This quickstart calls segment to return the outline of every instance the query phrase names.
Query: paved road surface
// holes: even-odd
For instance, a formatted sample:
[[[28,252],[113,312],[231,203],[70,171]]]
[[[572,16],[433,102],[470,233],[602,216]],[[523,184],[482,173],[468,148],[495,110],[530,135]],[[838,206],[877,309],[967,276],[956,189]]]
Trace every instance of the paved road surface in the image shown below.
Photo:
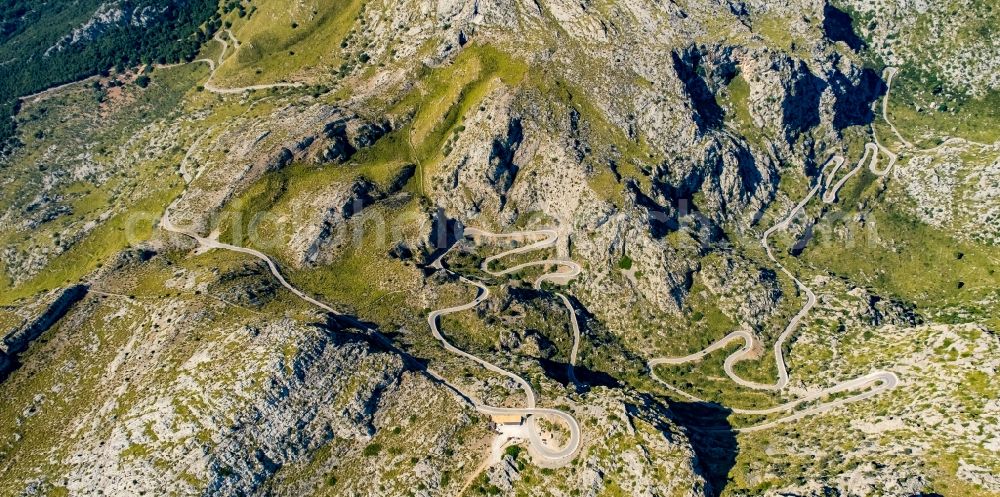
[[[784,389],[790,383],[782,347],[816,303],[816,294],[778,261],[772,252],[768,240],[771,234],[788,228],[793,219],[821,189],[824,203],[835,203],[837,193],[852,176],[856,175],[870,155],[869,168],[874,175],[883,176],[889,174],[897,159],[896,154],[884,147],[875,135],[873,143],[865,144],[865,153],[854,168],[834,183],[834,179],[846,160],[836,154],[824,165],[816,184],[788,215],[763,233],[760,241],[768,257],[806,296],[806,303],[791,320],[774,344],[773,350],[779,378],[772,384],[765,384],[740,378],[733,369],[735,363],[750,357],[758,338],[746,330],[735,331],[701,351],[684,357],[651,359],[649,364],[653,377],[684,397],[697,401],[703,400],[668,384],[655,375],[654,368],[659,365],[679,364],[696,361],[736,340],[743,340],[745,346],[725,359],[724,370],[734,382],[749,388],[775,391]],[[471,309],[489,297],[489,290],[486,286],[460,276],[462,282],[475,286],[479,290],[475,299],[469,303],[430,312],[427,319],[433,335],[447,351],[476,363],[488,370],[514,380],[525,394],[526,408],[500,408],[481,403],[435,373],[430,373],[472,402],[478,411],[488,414],[519,414],[528,417],[529,452],[548,463],[565,464],[572,460],[581,443],[579,426],[573,416],[561,411],[536,407],[535,395],[529,383],[518,375],[451,345],[440,331],[438,324],[441,316]],[[739,431],[752,431],[765,429],[810,415],[824,412],[847,403],[866,399],[897,386],[899,381],[893,372],[876,371],[867,375],[826,388],[780,405],[764,409],[731,409],[738,414],[769,414],[785,411],[828,395],[861,389],[868,390],[851,396],[809,407],[793,414]],[[565,285],[581,273],[581,266],[572,260],[549,259],[527,262],[499,271],[489,270],[489,263],[504,257],[555,246],[560,234],[554,230],[537,230],[498,234],[475,228],[466,228],[466,236],[528,240],[535,238],[539,240],[487,258],[481,268],[492,276],[504,276],[529,267],[558,267],[562,270],[544,273],[533,283],[539,289],[544,281]],[[202,249],[224,249],[251,255],[265,262],[279,283],[298,297],[328,312],[339,314],[333,308],[303,292],[287,282],[274,262],[267,255],[255,250],[224,243],[175,226],[169,218],[172,203],[160,222],[165,230],[185,235],[195,240]],[[570,429],[570,441],[560,449],[552,449],[542,442],[534,422],[534,416],[552,416],[563,420]],[[261,89],[301,86],[301,83],[279,83],[233,88],[220,88],[210,82],[223,61],[229,44],[216,33],[215,39],[224,45],[218,62],[208,59],[196,60],[210,65],[211,75],[204,87],[209,91],[229,94]],[[576,383],[574,369],[579,348],[580,332],[574,309],[566,295],[558,293],[569,313],[574,336],[569,368],[570,377]],[[887,95],[882,102],[883,117],[904,146],[912,148],[887,118]],[[889,158],[884,169],[877,169],[879,151]],[[976,143],[950,137],[937,147],[956,142]],[[895,70],[887,70],[887,86],[891,85]],[[432,265],[444,271],[440,258]],[[240,44],[230,32],[236,48]],[[190,181],[190,175],[184,174],[185,181]]]
[[[428,316],[428,323],[434,336],[447,351],[476,363],[488,370],[514,380],[525,394],[526,408],[503,408],[491,406],[476,401],[476,409],[487,414],[515,414],[527,417],[526,431],[529,443],[528,449],[534,460],[546,466],[562,466],[572,461],[581,445],[581,430],[575,418],[568,413],[553,409],[537,408],[535,395],[529,383],[518,375],[481,358],[453,346],[441,332],[438,325],[441,316],[472,309],[488,298],[490,289],[482,284],[458,275],[462,282],[476,287],[478,291],[476,298],[465,304],[432,311]],[[553,230],[543,230],[496,234],[475,228],[465,228],[465,236],[472,237],[531,239],[541,235],[545,237],[540,241],[519,247],[485,259],[481,268],[493,276],[503,276],[530,266],[549,266],[556,265],[569,268],[568,272],[545,273],[535,281],[535,287],[539,288],[542,282],[566,283],[580,273],[580,266],[573,261],[549,259],[525,263],[502,271],[490,271],[488,266],[491,262],[510,255],[524,253],[555,245],[559,234]],[[560,418],[571,432],[566,444],[560,449],[552,449],[540,439],[540,431],[535,423],[535,416],[546,416]],[[447,251],[430,265],[440,270],[448,271],[442,263]],[[574,350],[578,347],[578,343],[574,343]]]
[[[751,358],[759,339],[749,331],[737,330],[700,351],[683,357],[657,358],[648,361],[648,366],[654,379],[681,396],[696,402],[707,401],[674,386],[663,380],[655,374],[655,366],[680,364],[699,361],[709,354],[725,347],[734,341],[742,340],[745,346],[730,355],[724,361],[724,371],[731,380],[744,387],[760,390],[777,391],[785,389],[790,381],[783,350],[784,345],[816,303],[816,297],[813,291],[779,262],[767,241],[775,232],[787,229],[795,218],[815,195],[822,190],[821,200],[826,203],[836,202],[837,193],[849,179],[858,173],[870,155],[869,170],[877,176],[885,176],[891,171],[897,159],[895,154],[881,145],[873,129],[873,142],[866,144],[864,156],[858,161],[854,168],[834,183],[834,179],[844,164],[846,159],[839,155],[832,156],[822,168],[816,183],[790,212],[762,234],[760,242],[769,260],[805,294],[806,302],[786,326],[773,345],[773,353],[777,369],[777,381],[771,385],[743,379],[733,369],[737,362]],[[789,415],[757,425],[737,430],[744,432],[763,430],[807,416],[824,412],[847,403],[864,400],[896,387],[900,381],[894,372],[876,371],[861,377],[818,390],[794,400],[770,408],[754,409],[728,408],[735,414],[764,415],[788,411],[804,403],[816,401],[824,396],[865,389],[859,393],[833,401],[820,403]],[[889,159],[884,169],[878,169],[878,157],[880,150]],[[883,116],[885,116],[888,91],[883,100]],[[901,137],[893,125],[893,130],[905,145],[912,146]],[[887,71],[890,84],[895,71]]]

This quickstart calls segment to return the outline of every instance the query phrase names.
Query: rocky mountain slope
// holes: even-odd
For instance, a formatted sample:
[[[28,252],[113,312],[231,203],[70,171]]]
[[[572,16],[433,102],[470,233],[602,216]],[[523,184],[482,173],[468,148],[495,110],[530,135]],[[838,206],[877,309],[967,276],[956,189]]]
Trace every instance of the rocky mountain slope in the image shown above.
[[[0,487],[3,495],[629,495],[999,495],[997,337],[1000,315],[997,89],[1000,57],[990,42],[998,13],[986,3],[624,1],[241,1],[228,2],[206,24],[200,52],[190,63],[134,66],[23,100],[15,120],[20,146],[0,161],[0,325],[5,338],[0,363]],[[737,330],[753,339],[720,345],[694,360],[651,366],[650,359],[693,355]],[[874,372],[899,383],[837,387]],[[517,412],[525,424],[505,426],[490,408]],[[471,240],[465,227],[514,236]],[[430,323],[430,311],[457,308]]]

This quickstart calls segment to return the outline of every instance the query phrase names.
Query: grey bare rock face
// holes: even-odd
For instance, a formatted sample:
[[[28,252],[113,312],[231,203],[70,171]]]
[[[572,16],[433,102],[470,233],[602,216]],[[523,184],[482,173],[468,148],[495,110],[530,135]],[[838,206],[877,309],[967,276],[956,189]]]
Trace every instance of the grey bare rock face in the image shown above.
[[[185,42],[201,45],[189,61],[95,69],[95,77],[19,99],[13,115],[19,145],[0,160],[0,495],[409,496],[505,495],[510,496],[994,496],[1000,494],[1000,338],[1000,134],[1000,54],[994,40],[1000,14],[989,2],[733,1],[415,0],[348,2],[227,1]],[[120,29],[140,30],[172,18],[187,2],[156,8],[125,2],[81,2],[48,10],[15,2],[0,18],[0,48],[22,43],[62,57]],[[0,70],[32,71],[22,56],[0,62]],[[32,31],[17,24],[29,14],[48,23]]]

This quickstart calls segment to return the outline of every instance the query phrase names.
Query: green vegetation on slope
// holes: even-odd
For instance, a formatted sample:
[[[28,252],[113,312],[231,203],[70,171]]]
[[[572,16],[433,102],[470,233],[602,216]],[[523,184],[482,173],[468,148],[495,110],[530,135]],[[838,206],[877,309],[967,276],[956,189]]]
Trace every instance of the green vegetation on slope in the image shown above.
[[[160,0],[135,0],[126,4],[136,12],[147,7],[151,9],[142,13],[157,12],[143,25],[134,25],[130,20],[101,27],[92,40],[79,42],[61,49],[53,49],[69,32],[66,25],[75,28],[85,23],[102,2],[91,0],[80,2],[67,2],[24,0],[10,0],[0,8],[0,64],[13,63],[19,70],[0,70],[0,143],[0,147],[14,146],[15,124],[7,118],[18,108],[17,98],[54,86],[78,80],[116,67],[121,68],[149,62],[165,63],[191,59],[203,43],[218,26],[216,15],[217,3],[210,0],[190,0],[182,6]]]
[[[183,152],[175,147],[160,151],[155,157],[127,167],[113,150],[130,142],[146,126],[159,119],[179,112],[179,104],[205,72],[204,65],[188,65],[154,72],[147,88],[131,86],[126,89],[129,103],[112,108],[104,106],[93,89],[81,87],[46,102],[29,106],[19,118],[28,146],[18,150],[10,164],[0,168],[0,176],[14,179],[0,194],[0,205],[28,206],[46,183],[45,177],[61,178],[48,186],[59,195],[53,203],[68,203],[69,212],[46,221],[30,231],[0,230],[0,244],[21,251],[39,252],[52,250],[52,244],[65,247],[47,261],[45,270],[14,287],[7,277],[0,281],[0,303],[7,303],[76,281],[131,244],[150,238],[155,221],[169,202],[180,193],[180,181],[173,171]],[[71,152],[83,153],[87,143],[99,143],[92,153],[92,160],[113,173],[106,178],[88,177],[73,181],[61,171],[78,166]],[[45,153],[57,142],[67,154],[57,158]],[[89,220],[97,224],[89,231],[83,227]],[[131,153],[142,154],[149,150],[129,149]]]
[[[225,18],[233,24],[233,31],[240,44],[236,57],[221,66],[216,76],[218,82],[224,86],[235,86],[275,82],[285,80],[300,71],[318,68],[334,68],[346,62],[344,54],[348,52],[345,42],[364,8],[363,0],[306,1],[290,3],[282,0],[260,0],[253,3],[253,12],[245,16],[230,15]]]
[[[834,222],[824,227],[818,236],[803,252],[803,260],[810,264],[850,278],[859,284],[870,285],[884,294],[917,304],[918,308],[939,307],[977,299],[995,290],[1000,284],[1000,276],[993,268],[995,263],[990,250],[980,245],[956,240],[946,234],[912,218],[898,209],[880,204],[870,215],[864,227],[850,222]],[[837,228],[847,228],[846,233]],[[838,219],[852,219],[846,216]]]
[[[906,139],[921,147],[931,147],[940,143],[945,137],[952,136],[991,144],[1000,138],[1000,130],[995,124],[1000,121],[1000,92],[994,91],[978,98],[955,92],[949,89],[947,83],[934,74],[905,65],[893,79],[889,103],[889,117]]]

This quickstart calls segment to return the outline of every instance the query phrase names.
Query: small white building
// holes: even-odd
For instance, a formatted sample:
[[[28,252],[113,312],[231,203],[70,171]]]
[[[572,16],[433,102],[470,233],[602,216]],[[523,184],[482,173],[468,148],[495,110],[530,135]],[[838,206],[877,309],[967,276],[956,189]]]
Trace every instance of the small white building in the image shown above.
[[[523,416],[515,414],[495,414],[491,416],[491,420],[495,426],[520,426],[523,422]]]

